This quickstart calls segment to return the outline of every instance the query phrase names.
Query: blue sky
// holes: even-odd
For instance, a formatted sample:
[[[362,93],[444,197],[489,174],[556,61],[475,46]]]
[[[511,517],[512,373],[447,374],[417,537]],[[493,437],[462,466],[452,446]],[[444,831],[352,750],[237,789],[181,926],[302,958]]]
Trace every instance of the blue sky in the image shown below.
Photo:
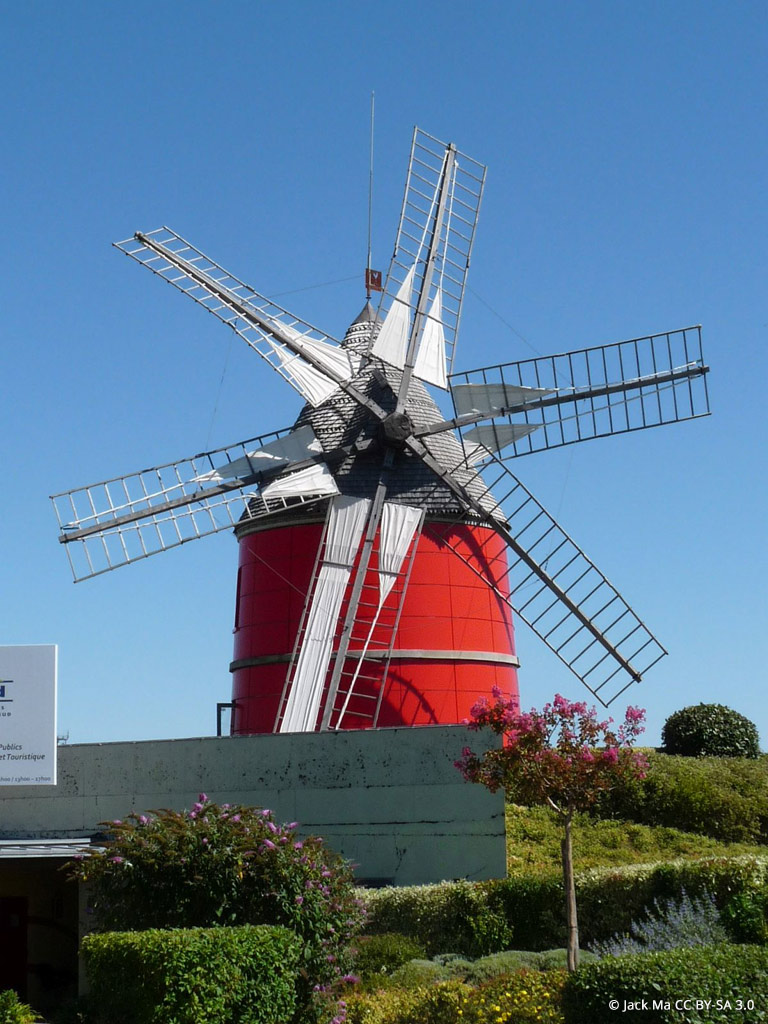
[[[366,236],[369,93],[376,91],[374,262],[385,270],[394,238],[412,125],[451,142],[489,166],[455,369],[466,369],[702,323],[713,415],[707,419],[584,444],[519,460],[514,468],[671,651],[629,698],[648,709],[648,742],[657,743],[667,715],[699,700],[725,703],[756,721],[768,746],[765,514],[765,402],[768,261],[767,130],[768,7],[763,3],[478,2],[360,3],[140,3],[4,3],[0,57],[3,219],[1,372],[4,499],[0,516],[0,643],[59,643],[61,731],[77,742],[205,735],[215,731],[215,702],[228,700],[237,550],[232,536],[219,535],[74,586],[47,495],[290,425],[300,401],[239,339],[111,248],[111,242],[166,223],[260,290],[338,337],[362,307]],[[580,699],[580,686],[528,630],[519,625],[522,704],[539,706],[557,691]]]

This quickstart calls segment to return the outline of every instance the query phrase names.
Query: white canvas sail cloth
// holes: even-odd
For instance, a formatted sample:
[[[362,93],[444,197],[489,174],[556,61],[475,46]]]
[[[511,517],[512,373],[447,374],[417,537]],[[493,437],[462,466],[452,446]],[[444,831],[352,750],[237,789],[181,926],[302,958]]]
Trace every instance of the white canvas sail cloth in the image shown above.
[[[394,298],[372,348],[372,353],[386,362],[400,369],[404,368],[410,330],[412,293],[414,277],[416,268],[414,264],[408,271]]]
[[[338,495],[339,491],[333,476],[326,464],[318,464],[277,479],[261,488],[260,493],[263,499]]]
[[[240,477],[247,477],[265,469],[273,469],[310,458],[311,456],[322,452],[322,446],[309,425],[303,425],[283,437],[267,443],[260,448],[248,452],[243,456],[225,463],[215,469],[193,477],[193,481],[217,483]]]
[[[384,503],[379,538],[379,596],[378,605],[336,724],[338,728],[346,711],[364,659],[370,645],[382,608],[396,581],[411,544],[423,521],[423,511],[419,508],[388,502]]]
[[[344,595],[370,510],[371,500],[339,496],[331,502],[326,532],[325,550],[308,613],[303,639],[279,732],[314,731],[318,716],[325,682],[332,653],[333,641]]]
[[[414,369],[414,373],[417,377],[442,389],[447,390],[446,348],[442,317],[442,304],[441,289],[437,288],[424,324]]]
[[[300,392],[313,407],[317,407],[338,389],[339,385],[336,380],[324,374],[320,369],[305,361],[297,354],[276,341],[268,338],[267,340],[282,366],[292,379]],[[274,320],[276,328],[291,340],[301,352],[309,353],[339,379],[346,381],[351,378],[355,369],[347,352],[339,347],[304,334],[294,328]]]

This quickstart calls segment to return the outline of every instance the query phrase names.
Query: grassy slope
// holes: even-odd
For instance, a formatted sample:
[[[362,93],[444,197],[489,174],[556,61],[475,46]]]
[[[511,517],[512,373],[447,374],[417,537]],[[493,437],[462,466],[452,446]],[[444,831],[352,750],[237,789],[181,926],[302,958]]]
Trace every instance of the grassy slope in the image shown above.
[[[768,852],[768,755],[756,759],[675,757],[647,749],[649,764],[646,780],[612,792],[603,802],[604,818],[578,816],[574,830],[574,857],[577,870],[605,866],[616,866],[688,858]],[[507,805],[507,849],[508,869],[511,874],[559,870],[561,829],[553,812],[546,808],[524,808]],[[767,845],[749,845],[757,841]]]
[[[667,827],[640,825],[622,821],[592,819],[579,814],[574,826],[574,859],[577,870],[601,866],[614,866],[670,860],[682,857],[699,858],[715,855],[766,854],[766,847],[724,842]],[[559,870],[562,829],[552,811],[544,807],[524,808],[509,804],[507,808],[507,860],[509,873],[517,875],[540,871]]]

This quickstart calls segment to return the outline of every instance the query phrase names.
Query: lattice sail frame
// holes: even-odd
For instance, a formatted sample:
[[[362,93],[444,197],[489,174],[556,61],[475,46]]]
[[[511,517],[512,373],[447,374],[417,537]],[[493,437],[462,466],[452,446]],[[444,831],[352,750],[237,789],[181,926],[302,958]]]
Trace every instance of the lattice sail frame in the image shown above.
[[[611,583],[499,458],[489,452],[485,463],[473,470],[495,497],[493,520],[502,521],[514,544],[524,549],[524,556],[509,546],[507,570],[497,569],[495,582],[483,577],[495,594],[521,618],[604,706],[608,706],[667,653]],[[428,528],[480,577],[480,572],[449,539],[451,529],[432,522]],[[466,458],[453,468],[472,469],[470,461]],[[622,664],[601,640],[601,636],[625,664]]]
[[[316,407],[337,389],[339,380],[349,380],[359,366],[353,354],[341,348],[338,341],[259,293],[211,259],[171,229],[166,226],[113,244],[119,249],[188,296],[233,330],[307,401]],[[306,348],[324,365],[325,373],[304,360],[282,342],[281,335]]]
[[[180,460],[51,496],[59,524],[61,542],[65,545],[75,581],[80,581],[208,535],[234,527],[244,519],[259,519],[293,507],[321,500],[333,491],[325,487],[319,494],[308,493],[283,497],[265,497],[257,501],[259,484],[291,468],[287,460],[275,460],[271,472],[254,457],[259,449],[288,437],[293,431],[288,428]],[[226,467],[244,462],[254,464],[250,479],[232,478]]]
[[[442,293],[442,323],[448,373],[452,369],[466,283],[486,174],[486,166],[455,149],[455,165],[451,175],[447,214],[437,243],[438,249],[437,267],[427,298],[431,304],[439,287]],[[385,319],[409,271],[414,268],[413,295],[418,296],[425,274],[425,258],[448,146],[416,127],[413,138],[397,236],[378,311],[379,319]],[[415,297],[410,309],[412,316],[416,306]]]
[[[709,402],[701,344],[701,326],[697,326],[556,355],[487,367],[452,375],[449,383],[461,437],[468,454],[472,445],[493,443],[493,451],[504,451],[503,459],[597,438],[709,415]],[[512,440],[503,428],[522,425],[528,427]],[[512,411],[495,408],[507,390]],[[517,391],[521,387],[543,392],[521,400]],[[479,427],[474,424],[493,418],[493,423]],[[489,399],[483,409],[484,391]]]

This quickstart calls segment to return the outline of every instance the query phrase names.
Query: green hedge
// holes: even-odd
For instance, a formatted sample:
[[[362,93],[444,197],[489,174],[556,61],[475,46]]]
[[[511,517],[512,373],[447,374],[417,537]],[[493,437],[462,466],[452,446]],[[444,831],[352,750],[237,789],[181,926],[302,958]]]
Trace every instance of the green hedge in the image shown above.
[[[614,1024],[621,1019],[631,1020],[633,1024],[735,1024],[755,1024],[768,1020],[768,949],[751,946],[717,946],[681,949],[665,952],[635,954],[613,957],[583,967],[568,977],[563,993],[563,1008],[566,1024]]]
[[[756,761],[742,758],[687,758],[650,751],[648,772],[644,780],[624,783],[600,798],[594,813],[599,817],[613,817],[648,825],[661,825],[709,836],[722,841],[768,844],[768,757],[764,756]]]
[[[508,949],[545,950],[566,945],[566,932],[563,887],[559,876],[517,877],[483,883],[445,882],[438,885],[406,887],[363,891],[368,913],[367,932],[371,933],[400,931],[421,942],[430,955],[452,951],[472,958]],[[684,889],[691,897],[707,891],[713,895],[719,907],[726,907],[738,893],[763,893],[768,885],[768,856],[683,861],[610,869],[597,869],[577,875],[577,899],[582,947],[627,930],[655,900],[679,896]]]
[[[297,981],[303,946],[297,936],[286,928],[266,926],[245,926],[229,928],[162,930],[95,934],[85,937],[81,948],[91,988],[91,1003],[106,1024],[282,1024],[292,1019],[297,1003]]]

